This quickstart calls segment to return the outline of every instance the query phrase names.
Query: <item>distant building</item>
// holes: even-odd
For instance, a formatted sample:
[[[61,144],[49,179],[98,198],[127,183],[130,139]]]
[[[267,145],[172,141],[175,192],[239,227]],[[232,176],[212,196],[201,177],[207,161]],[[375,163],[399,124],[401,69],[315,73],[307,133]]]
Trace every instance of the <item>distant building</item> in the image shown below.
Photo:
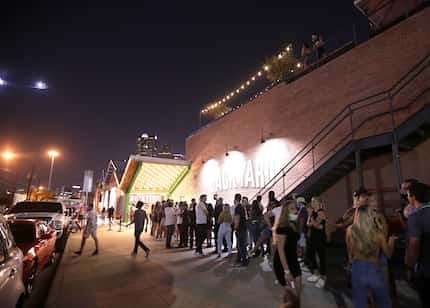
[[[158,153],[158,137],[155,135],[149,135],[145,133],[138,137],[137,142],[137,154],[144,156],[156,157]]]
[[[167,144],[163,144],[163,145],[160,149],[158,153],[157,157],[164,158],[172,159],[173,158],[173,154],[171,149],[171,145]]]

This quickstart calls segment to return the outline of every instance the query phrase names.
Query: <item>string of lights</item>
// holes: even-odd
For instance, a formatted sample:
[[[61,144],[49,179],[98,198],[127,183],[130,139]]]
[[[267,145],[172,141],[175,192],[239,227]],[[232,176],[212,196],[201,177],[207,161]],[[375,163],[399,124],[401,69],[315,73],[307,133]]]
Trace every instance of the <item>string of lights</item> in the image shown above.
[[[222,116],[232,110],[236,109],[238,108],[229,108],[227,105],[232,99],[248,89],[250,87],[257,81],[264,77],[271,70],[271,66],[267,64],[264,64],[261,69],[256,72],[247,80],[242,83],[237,88],[232,90],[228,92],[221,98],[207,105],[200,111],[202,115],[206,115],[214,113],[212,111],[218,111],[218,117]],[[289,43],[285,48],[278,53],[276,57],[278,61],[282,60],[285,56],[292,53],[292,47]],[[297,62],[296,67],[300,69],[303,65],[299,62]]]

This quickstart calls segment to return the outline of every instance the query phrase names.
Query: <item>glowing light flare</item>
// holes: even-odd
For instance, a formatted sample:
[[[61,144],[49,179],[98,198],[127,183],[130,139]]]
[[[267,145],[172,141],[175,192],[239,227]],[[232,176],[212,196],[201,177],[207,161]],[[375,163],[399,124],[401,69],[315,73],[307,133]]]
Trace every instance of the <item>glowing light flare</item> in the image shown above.
[[[257,74],[258,76],[262,76],[262,72],[260,70]]]
[[[279,171],[282,166],[288,159],[291,156],[286,139],[278,138],[273,139],[268,139],[263,143],[259,145],[257,150],[256,157],[257,160],[265,160],[270,159],[276,162],[277,171]]]
[[[38,81],[34,84],[36,85],[34,86],[36,89],[43,90],[47,89],[48,87],[46,83],[42,81]]]
[[[2,155],[3,159],[8,160],[6,161],[13,159],[15,157],[15,153],[12,152],[8,150],[7,150],[3,152]]]
[[[266,65],[262,68],[266,71],[269,71],[269,67],[270,66]]]
[[[0,79],[0,86],[2,86],[6,85],[6,81],[1,78]]]
[[[302,66],[302,65],[299,61],[296,65],[297,68],[301,68]]]
[[[60,153],[58,151],[54,150],[50,150],[47,152],[48,156],[51,156],[49,157],[54,158],[60,155]]]

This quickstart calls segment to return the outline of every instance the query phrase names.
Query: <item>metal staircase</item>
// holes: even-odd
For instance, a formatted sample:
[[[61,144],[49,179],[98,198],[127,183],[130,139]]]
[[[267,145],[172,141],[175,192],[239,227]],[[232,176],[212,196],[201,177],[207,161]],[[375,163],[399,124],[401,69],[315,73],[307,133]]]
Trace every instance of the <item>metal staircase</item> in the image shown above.
[[[278,198],[291,194],[299,194],[306,197],[320,194],[330,187],[341,178],[355,169],[357,173],[360,185],[364,185],[362,162],[372,156],[391,151],[393,155],[393,161],[398,187],[402,179],[399,156],[401,151],[409,151],[430,136],[430,52],[415,65],[394,84],[388,89],[348,104],[330,121],[262,188],[256,194],[253,199],[258,195],[264,196],[272,189]]]

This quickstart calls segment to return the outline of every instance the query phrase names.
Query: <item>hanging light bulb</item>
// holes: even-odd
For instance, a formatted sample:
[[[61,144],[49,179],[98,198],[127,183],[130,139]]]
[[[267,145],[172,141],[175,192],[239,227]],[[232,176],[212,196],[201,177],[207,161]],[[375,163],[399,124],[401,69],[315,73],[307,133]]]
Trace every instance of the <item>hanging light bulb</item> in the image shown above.
[[[246,85],[248,85],[249,87],[250,83],[250,82],[249,79],[246,83]]]
[[[269,67],[270,66],[266,65],[263,67],[265,71],[268,71],[269,69]]]
[[[254,76],[251,78],[253,82],[254,80],[255,82],[255,76]]]

